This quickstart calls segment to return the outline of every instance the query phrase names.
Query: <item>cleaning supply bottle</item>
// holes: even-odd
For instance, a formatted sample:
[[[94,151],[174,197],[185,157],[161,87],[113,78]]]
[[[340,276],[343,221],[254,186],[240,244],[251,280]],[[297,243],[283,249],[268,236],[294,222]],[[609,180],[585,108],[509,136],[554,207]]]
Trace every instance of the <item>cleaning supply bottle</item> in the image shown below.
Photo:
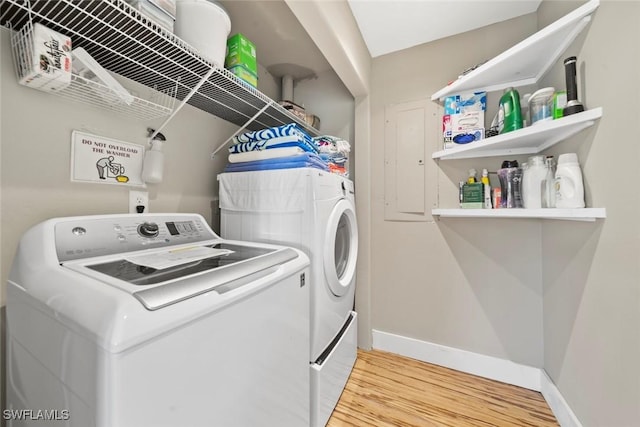
[[[500,208],[522,208],[521,189],[521,183],[522,171],[516,159],[512,161],[506,160],[502,162],[501,168],[497,171],[501,186],[501,201]]]
[[[522,192],[524,208],[531,209],[538,209],[542,207],[542,185],[547,173],[547,169],[545,165],[543,156],[539,155],[540,156],[532,156],[528,158],[527,167],[524,171],[523,178],[523,188]]]
[[[512,181],[513,191],[513,202],[514,208],[523,208],[523,193],[522,188],[523,168],[521,167],[517,167],[513,175]]]
[[[520,105],[522,121],[522,127],[524,128],[531,125],[532,123],[531,115],[530,111],[529,104],[532,94],[530,93],[525,93],[520,99]]]
[[[467,183],[472,184],[477,182],[477,178],[476,177],[477,173],[476,169],[469,169],[468,174]]]
[[[163,173],[164,155],[162,151],[162,147],[166,139],[162,133],[157,133],[150,142],[150,148],[145,153],[143,161],[143,167],[141,176],[143,181],[146,183],[160,183],[163,178]],[[148,129],[151,136],[155,131],[152,129]]]
[[[546,170],[545,178],[542,183],[541,189],[542,193],[542,208],[555,208],[555,184],[553,156],[547,156],[545,160],[545,164]]]
[[[576,153],[567,153],[559,155],[555,178],[556,200],[556,207],[566,209],[585,208],[584,193],[584,189],[581,170]]]
[[[498,117],[498,129],[500,134],[510,132],[519,129],[523,127],[520,98],[518,91],[513,88],[508,88],[502,96],[499,102]]]
[[[482,174],[481,181],[483,185],[484,204],[484,208],[488,209],[492,209],[491,192],[491,188],[487,169],[483,169]]]

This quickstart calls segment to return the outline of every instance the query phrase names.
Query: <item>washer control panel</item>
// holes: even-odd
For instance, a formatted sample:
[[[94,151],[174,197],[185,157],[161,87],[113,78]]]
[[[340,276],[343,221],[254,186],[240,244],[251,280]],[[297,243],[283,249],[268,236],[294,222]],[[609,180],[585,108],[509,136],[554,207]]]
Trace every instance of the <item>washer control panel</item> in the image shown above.
[[[54,225],[56,251],[59,262],[134,251],[151,248],[201,242],[218,238],[201,216],[193,214],[178,214],[174,215],[162,214],[143,214],[139,215],[111,215],[92,217],[81,217],[64,219]]]
[[[144,222],[138,226],[137,230],[139,235],[143,237],[153,238],[158,236],[160,228],[157,223],[151,222]]]

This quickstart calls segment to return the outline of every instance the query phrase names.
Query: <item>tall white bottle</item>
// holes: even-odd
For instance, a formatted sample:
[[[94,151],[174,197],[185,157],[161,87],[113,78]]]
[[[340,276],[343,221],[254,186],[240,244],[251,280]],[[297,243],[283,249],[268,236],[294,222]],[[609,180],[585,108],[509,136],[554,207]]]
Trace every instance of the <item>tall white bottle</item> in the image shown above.
[[[555,208],[556,204],[555,197],[556,199],[555,186],[555,174],[553,160],[553,156],[547,156],[545,160],[546,168],[547,169],[544,181],[542,183],[542,208]]]
[[[531,209],[540,209],[542,206],[542,183],[546,177],[547,169],[545,165],[543,156],[533,156],[528,158],[527,163],[527,167],[524,172],[523,181],[523,198],[524,208]]]
[[[584,194],[584,188],[581,170],[576,153],[566,153],[559,156],[555,177],[556,199],[556,208],[569,209],[585,207]]]

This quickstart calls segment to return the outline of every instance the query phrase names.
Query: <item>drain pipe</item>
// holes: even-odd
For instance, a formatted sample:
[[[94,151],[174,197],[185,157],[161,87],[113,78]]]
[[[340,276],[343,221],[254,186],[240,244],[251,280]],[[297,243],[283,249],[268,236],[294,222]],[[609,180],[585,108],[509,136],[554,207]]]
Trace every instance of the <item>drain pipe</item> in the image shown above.
[[[287,74],[283,76],[281,81],[282,87],[281,100],[285,100],[287,101],[294,102],[293,95],[293,77]]]

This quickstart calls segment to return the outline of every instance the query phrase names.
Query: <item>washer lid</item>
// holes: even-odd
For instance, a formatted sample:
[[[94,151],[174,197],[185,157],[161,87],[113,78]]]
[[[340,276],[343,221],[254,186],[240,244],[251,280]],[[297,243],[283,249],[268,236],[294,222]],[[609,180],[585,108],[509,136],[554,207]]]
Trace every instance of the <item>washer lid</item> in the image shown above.
[[[155,310],[209,291],[213,291],[222,294],[254,281],[271,273],[274,268],[298,257],[298,253],[290,248],[277,249],[224,243],[219,243],[202,248],[220,249],[224,251],[219,255],[197,260],[191,260],[165,268],[155,268],[135,262],[135,258],[124,258],[80,266],[72,265],[64,265],[78,271],[88,269],[99,274],[90,274],[94,277],[105,275],[117,281],[108,280],[106,282],[128,291],[149,310]],[[118,281],[120,281],[133,286],[117,286]]]

